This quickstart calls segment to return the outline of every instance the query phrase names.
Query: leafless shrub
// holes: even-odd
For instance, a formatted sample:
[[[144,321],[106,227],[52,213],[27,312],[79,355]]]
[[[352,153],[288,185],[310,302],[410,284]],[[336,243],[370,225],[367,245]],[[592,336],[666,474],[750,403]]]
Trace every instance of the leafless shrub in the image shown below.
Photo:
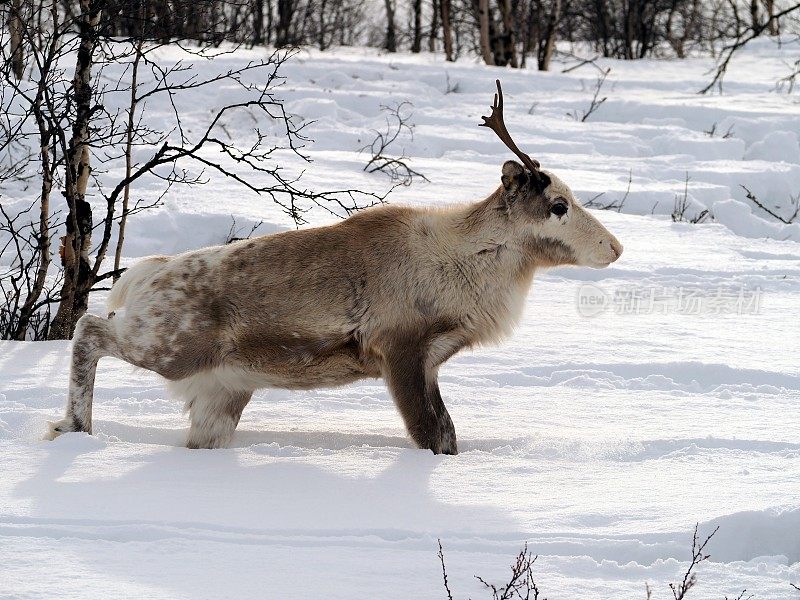
[[[696,525],[693,533],[692,550],[692,560],[681,582],[677,583],[670,583],[669,586],[672,592],[674,600],[683,600],[690,589],[696,585],[697,579],[696,575],[694,571],[697,566],[708,559],[710,555],[705,553],[706,546],[719,529],[718,527],[700,543],[698,537],[698,531],[699,525]]]
[[[614,201],[604,204],[596,201],[605,194],[604,192],[597,195],[585,202],[584,206],[591,208],[596,208],[602,210],[615,210],[620,213],[629,195],[632,182],[632,170],[629,170],[629,176],[626,190],[623,196],[618,201]]]
[[[714,122],[708,130],[704,130],[705,134],[712,138],[718,133],[717,128],[718,123]],[[734,136],[734,125],[733,125],[729,126],[725,133],[721,135],[721,139],[728,139]]]
[[[481,576],[473,576],[484,585],[486,589],[491,590],[492,600],[540,600],[540,590],[533,577],[533,565],[538,557],[529,553],[526,542],[524,546],[517,556],[515,561],[511,566],[511,574],[507,582],[498,586],[485,581]],[[443,581],[448,600],[454,600],[449,586],[448,579],[441,542],[439,539],[439,550],[438,555],[442,568]],[[547,600],[543,596],[541,600]]]
[[[577,110],[570,113],[573,118],[582,122],[586,122],[591,115],[598,110],[601,105],[607,100],[607,96],[599,97],[607,77],[611,70],[610,68],[606,68],[599,74],[596,80],[592,99],[588,108],[579,114]]]
[[[690,205],[688,197],[688,184],[690,179],[687,172],[685,180],[684,190],[682,194],[675,196],[674,207],[671,216],[673,222],[687,222],[693,224],[697,224],[702,222],[711,215],[709,209],[704,209],[697,213],[692,217],[687,218],[686,213]]]
[[[526,542],[511,567],[511,574],[507,582],[499,586],[489,583],[479,576],[473,576],[479,581],[490,591],[492,600],[539,600],[541,592],[533,577],[533,566],[538,557],[528,551]],[[696,524],[693,533],[691,553],[691,560],[680,582],[668,584],[674,600],[685,600],[688,593],[697,583],[696,569],[698,565],[710,558],[710,554],[706,554],[706,547],[720,528],[716,528],[701,542],[699,536],[699,524]],[[437,555],[441,564],[443,583],[448,600],[453,600],[452,592],[449,586],[449,580],[446,567],[441,540],[437,540],[439,549]],[[750,600],[753,596],[744,597],[747,590],[743,590],[737,597],[730,599],[726,596],[725,600]],[[645,582],[645,599],[652,599],[652,589],[649,584]],[[800,587],[794,584],[789,584],[795,589],[800,591]]]
[[[778,214],[763,204],[754,193],[745,186],[740,184],[740,185],[745,191],[747,199],[753,202],[758,207],[771,216],[783,223],[788,225],[793,223],[800,212],[800,193],[796,196],[790,196],[790,209],[792,212],[790,217],[784,217]]]
[[[412,138],[414,125],[410,121],[413,113],[403,111],[414,107],[410,102],[405,101],[393,106],[382,105],[381,110],[386,114],[386,126],[384,131],[373,130],[376,136],[372,142],[362,147],[360,151],[368,151],[371,156],[363,170],[372,173],[380,171],[388,175],[394,184],[408,186],[413,182],[414,176],[429,182],[425,175],[411,168],[408,164],[408,158],[402,150],[399,157],[389,155],[390,148],[405,131]]]
[[[225,240],[225,245],[238,241],[251,238],[258,228],[262,226],[264,222],[261,220],[253,224],[248,230],[246,226],[237,228],[236,219],[231,215],[231,225]]]
[[[35,201],[25,209],[14,214],[10,213],[0,204],[0,256],[4,259],[0,271],[0,339],[19,340],[46,340],[49,330],[51,305],[59,300],[56,289],[61,279],[60,275],[49,282],[45,277],[50,258],[49,237],[43,235],[37,223],[29,215],[39,204]],[[48,217],[47,227],[53,227]]]
[[[449,587],[448,578],[444,558],[442,545],[440,539],[436,541],[438,541],[438,548],[439,546],[438,555],[440,561],[442,569],[443,584],[447,595],[447,600],[453,600],[453,596]]]
[[[511,568],[512,572],[508,582],[498,587],[487,582],[479,576],[475,576],[486,588],[492,591],[492,600],[512,600],[516,597],[520,600],[538,600],[540,592],[532,574],[532,567],[538,557],[529,553],[526,542]]]
[[[568,58],[572,58],[578,61],[576,64],[562,69],[561,73],[568,73],[576,70],[584,66],[589,65],[593,67],[602,74],[605,71],[596,62],[600,57],[600,55],[596,55],[590,58],[584,58],[576,57],[574,54],[561,52],[559,50],[558,54],[565,54]]]
[[[449,72],[446,71],[446,82],[445,95],[453,93],[460,93],[460,83],[457,81],[453,83],[450,77]]]
[[[790,67],[790,73],[776,81],[776,90],[780,92],[784,91],[789,95],[793,92],[798,78],[800,78],[800,59],[797,59]]]

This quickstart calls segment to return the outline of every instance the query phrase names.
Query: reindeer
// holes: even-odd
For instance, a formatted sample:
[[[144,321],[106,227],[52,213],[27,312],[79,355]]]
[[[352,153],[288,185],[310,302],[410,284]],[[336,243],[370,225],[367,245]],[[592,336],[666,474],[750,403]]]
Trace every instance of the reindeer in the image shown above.
[[[604,268],[619,258],[623,246],[578,203],[568,186],[517,147],[504,125],[502,91],[499,80],[490,116],[480,124],[493,130],[523,164],[510,160],[502,166],[501,185],[481,202],[446,208],[375,207],[330,226],[289,231],[177,255],[149,257],[128,269],[108,294],[108,319],[86,314],[76,325],[65,419],[50,424],[47,439],[67,432],[92,432],[93,387],[98,359],[110,355],[164,376],[173,393],[184,398],[191,423],[186,444],[190,448],[215,448],[228,446],[242,413],[257,388],[309,389],[347,384],[366,378],[383,378],[416,446],[438,453],[457,454],[455,427],[442,399],[437,381],[438,367],[462,349],[498,341],[509,334],[519,318],[535,271],[564,264]]]

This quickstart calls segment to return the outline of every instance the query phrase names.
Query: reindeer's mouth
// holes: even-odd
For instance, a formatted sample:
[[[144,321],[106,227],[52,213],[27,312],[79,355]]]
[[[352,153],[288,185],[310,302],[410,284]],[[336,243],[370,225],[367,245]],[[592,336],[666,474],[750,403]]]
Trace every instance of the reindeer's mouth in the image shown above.
[[[614,261],[611,260],[607,261],[593,261],[589,262],[586,266],[596,269],[601,269],[609,267]]]
[[[608,243],[610,251],[605,253],[606,255],[601,260],[594,259],[590,261],[590,266],[593,268],[606,268],[619,259],[623,250],[622,246],[615,238]]]

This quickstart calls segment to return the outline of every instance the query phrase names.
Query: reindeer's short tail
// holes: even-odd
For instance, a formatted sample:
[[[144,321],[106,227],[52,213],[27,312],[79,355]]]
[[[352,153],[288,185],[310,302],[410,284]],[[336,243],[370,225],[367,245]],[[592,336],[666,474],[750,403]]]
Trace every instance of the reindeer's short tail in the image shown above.
[[[144,282],[160,270],[169,257],[155,256],[143,259],[125,271],[118,281],[113,286],[106,300],[107,311],[110,313],[120,308],[125,306],[129,294],[132,288],[138,287]]]

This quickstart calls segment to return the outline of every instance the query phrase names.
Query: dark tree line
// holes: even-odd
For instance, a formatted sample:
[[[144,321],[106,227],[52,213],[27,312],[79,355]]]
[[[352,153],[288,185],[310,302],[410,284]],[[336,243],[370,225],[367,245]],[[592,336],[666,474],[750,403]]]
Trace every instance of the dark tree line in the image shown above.
[[[692,51],[716,52],[716,45],[751,30],[775,36],[793,7],[800,8],[800,4],[791,0],[382,0],[138,0],[105,0],[101,30],[104,35],[130,38],[144,35],[156,41],[189,40],[216,45],[226,42],[282,47],[315,46],[323,50],[335,45],[372,45],[393,52],[400,50],[442,52],[450,61],[467,54],[477,54],[490,65],[548,69],[558,41],[588,42],[601,56],[633,60],[650,56],[671,56],[682,58]],[[14,13],[30,2],[41,3],[46,0],[6,0],[9,33],[14,36]],[[76,20],[81,13],[78,0],[56,0],[62,13]]]
[[[558,41],[588,42],[601,56],[626,59],[660,56],[684,57],[691,51],[714,52],[716,44],[753,29],[773,36],[780,33],[782,17],[773,18],[799,4],[790,0],[382,0],[197,0],[108,0],[107,34],[117,36],[138,36],[141,13],[150,25],[150,35],[157,40],[184,39],[219,44],[224,41],[257,45],[265,44],[280,47],[308,45],[324,49],[334,45],[372,45],[394,52],[399,50],[443,52],[449,61],[466,54],[478,54],[489,65],[548,69]],[[61,0],[64,11],[76,12],[74,0]],[[7,0],[15,4],[26,0]]]

